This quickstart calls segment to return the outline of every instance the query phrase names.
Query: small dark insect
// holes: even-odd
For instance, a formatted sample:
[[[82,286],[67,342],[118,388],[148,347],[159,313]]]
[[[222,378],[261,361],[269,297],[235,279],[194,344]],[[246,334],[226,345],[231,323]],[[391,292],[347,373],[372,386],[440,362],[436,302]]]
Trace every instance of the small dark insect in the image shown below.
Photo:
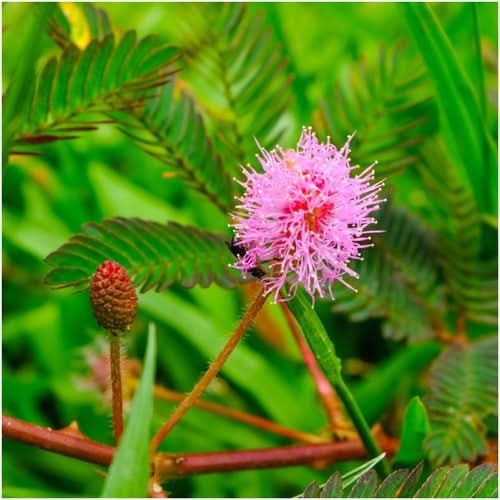
[[[235,236],[233,236],[230,242],[226,242],[227,245],[229,249],[235,256],[239,258],[244,256],[247,252],[246,248],[241,245],[236,243]]]
[[[235,237],[233,236],[230,242],[226,242],[229,249],[236,257],[240,258],[244,256],[247,252],[246,248],[240,245],[235,242]],[[265,276],[265,272],[260,269],[260,268],[256,267],[249,270],[248,271],[251,275],[258,279],[259,279]]]

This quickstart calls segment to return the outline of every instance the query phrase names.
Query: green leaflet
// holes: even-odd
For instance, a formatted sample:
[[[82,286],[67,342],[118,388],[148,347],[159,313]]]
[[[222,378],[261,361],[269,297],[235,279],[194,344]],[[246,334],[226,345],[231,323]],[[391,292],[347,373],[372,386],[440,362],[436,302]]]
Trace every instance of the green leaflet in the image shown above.
[[[210,111],[207,115],[225,154],[225,158],[232,174],[239,176],[238,164],[254,162],[257,149],[254,138],[264,147],[274,147],[283,136],[286,126],[285,115],[292,98],[290,92],[291,75],[287,74],[287,64],[280,48],[273,40],[262,21],[262,16],[249,14],[247,5],[236,3],[227,3],[220,5],[204,4],[181,5],[176,15],[184,24],[177,34],[177,39],[184,52],[192,70],[183,75],[193,89],[197,98],[203,99]],[[205,43],[208,38],[212,43]]]
[[[151,471],[150,464],[150,427],[153,411],[153,390],[156,356],[156,330],[152,322],[149,327],[147,348],[145,362],[139,386],[133,398],[130,412],[121,441],[109,470],[101,497],[105,498],[116,497],[120,498],[141,497],[147,496],[147,489]]]
[[[63,11],[60,6],[55,12],[53,22],[49,28],[49,34],[55,41],[61,45],[66,45],[75,41],[76,36],[84,23],[86,23],[91,38],[97,40],[101,40],[107,35],[112,33],[112,26],[108,15],[106,11],[96,7],[90,3],[76,3],[71,6],[71,12]],[[76,11],[78,13],[75,20],[71,14]]]
[[[434,470],[419,488],[422,469],[422,463],[412,470],[404,469],[397,470],[392,473],[380,484],[375,471],[369,470],[356,480],[352,488],[348,490],[349,481],[337,472],[321,487],[313,483],[307,487],[301,497],[308,498],[340,498],[344,497],[359,498],[495,498],[497,491],[497,477],[491,464],[484,464],[474,468],[469,473],[469,465],[463,464],[453,468],[445,467]]]
[[[472,343],[463,344],[457,343],[450,346],[435,362],[431,370],[430,391],[424,401],[428,410],[432,431],[424,442],[424,448],[427,452],[430,460],[437,465],[448,463],[455,464],[461,461],[474,461],[477,457],[486,453],[484,417],[497,411],[497,336],[489,336]]]
[[[363,59],[355,66],[345,68],[328,97],[323,99],[315,121],[317,129],[324,135],[331,135],[334,144],[341,145],[355,132],[352,151],[353,164],[367,166],[377,160],[376,174],[380,177],[401,172],[418,160],[414,149],[433,131],[435,110],[430,90],[426,84],[426,72],[419,62],[410,61],[403,46],[400,42],[390,50],[380,48],[378,58],[369,62]]]
[[[471,185],[480,209],[491,214],[496,214],[497,208],[497,157],[495,146],[485,125],[478,101],[471,85],[459,63],[452,46],[430,7],[423,3],[406,3],[401,5],[407,20],[409,28],[426,63],[435,85],[442,115],[446,121],[449,140],[459,164],[461,177]]]
[[[99,114],[121,109],[134,109],[144,99],[147,90],[152,89],[167,82],[171,74],[176,71],[172,63],[177,55],[177,49],[170,46],[156,46],[156,51],[144,51],[145,41],[152,38],[137,41],[135,31],[128,31],[117,41],[112,33],[101,39],[93,39],[82,51],[71,43],[66,45],[60,57],[50,59],[42,69],[36,81],[36,90],[30,105],[29,113],[32,119],[16,137],[17,144],[40,144],[60,139],[74,138],[74,133],[95,129]],[[134,61],[134,66],[129,65],[129,61]]]
[[[374,470],[370,470],[358,479],[354,484],[348,497],[355,498],[369,498],[374,490],[377,488],[380,482],[375,471]]]
[[[2,157],[5,164],[10,149],[17,135],[24,125],[25,120],[29,113],[29,104],[32,99],[34,89],[33,80],[30,76],[33,74],[36,60],[40,52],[40,46],[37,42],[40,32],[44,30],[48,19],[54,7],[52,4],[36,5],[38,10],[28,14],[26,22],[19,36],[23,37],[24,45],[23,56],[18,67],[16,76],[6,91],[2,117],[3,134],[2,141]]]
[[[102,9],[97,8],[89,3],[82,3],[78,4],[84,11],[86,15],[91,31],[92,38],[101,38],[112,31],[111,24],[106,11]]]
[[[204,288],[215,282],[222,287],[231,288],[242,282],[241,274],[228,266],[235,260],[227,246],[223,236],[172,222],[165,224],[134,218],[115,217],[100,224],[92,223],[85,224],[83,233],[71,237],[69,241],[47,256],[46,261],[52,268],[45,277],[45,283],[54,288],[76,287],[80,291],[88,287],[93,274],[99,265],[106,260],[115,260],[127,269],[136,286],[140,286],[143,293],[153,288],[157,291],[164,290],[176,281],[188,288],[199,284]]]
[[[169,166],[191,186],[201,192],[224,213],[228,212],[233,205],[233,182],[228,170],[207,131],[202,116],[196,108],[193,99],[183,91],[179,97],[175,97],[174,85],[166,85],[152,98],[148,100],[143,109],[125,112],[115,112],[110,115],[120,123],[120,130],[134,141],[140,148]]]
[[[372,317],[383,317],[383,332],[385,336],[398,340],[406,337],[411,342],[426,340],[434,337],[433,317],[440,317],[442,310],[442,293],[438,285],[439,268],[436,256],[434,236],[430,229],[406,211],[387,202],[382,205],[376,216],[379,222],[377,228],[384,232],[373,236],[374,248],[367,249],[363,254],[363,260],[354,262],[352,267],[361,277],[352,283],[359,291],[356,295],[343,286],[335,287],[334,311],[347,313],[353,321],[362,321]]]

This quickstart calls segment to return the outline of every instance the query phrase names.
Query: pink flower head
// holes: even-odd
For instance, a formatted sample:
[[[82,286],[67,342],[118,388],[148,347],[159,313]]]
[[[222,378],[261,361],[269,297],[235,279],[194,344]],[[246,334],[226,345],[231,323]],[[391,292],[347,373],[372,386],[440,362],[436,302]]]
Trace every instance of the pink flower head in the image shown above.
[[[355,291],[344,279],[344,275],[359,277],[349,266],[352,259],[361,259],[360,249],[371,246],[368,226],[377,222],[370,214],[379,208],[379,194],[384,182],[374,182],[373,164],[357,175],[352,176],[350,172],[357,168],[349,165],[350,140],[339,150],[331,142],[320,143],[311,128],[304,128],[296,150],[278,148],[270,152],[260,147],[261,154],[256,156],[264,169],[262,173],[257,172],[250,166],[244,168],[245,180],[239,183],[246,189],[234,215],[235,242],[245,250],[233,267],[247,273],[258,266],[267,272],[262,281],[267,292],[274,294],[275,301],[280,300],[280,290],[288,283],[288,298],[295,296],[298,285],[302,285],[314,301],[315,293],[322,297],[327,294],[333,299],[332,286],[336,280]]]

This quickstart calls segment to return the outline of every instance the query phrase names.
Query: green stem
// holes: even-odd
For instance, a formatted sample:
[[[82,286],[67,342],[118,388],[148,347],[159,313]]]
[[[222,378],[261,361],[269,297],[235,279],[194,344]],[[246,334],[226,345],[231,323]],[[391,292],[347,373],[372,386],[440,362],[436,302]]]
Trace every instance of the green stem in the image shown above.
[[[370,458],[374,458],[380,455],[382,452],[372,435],[368,424],[351,392],[343,380],[341,379],[335,386],[337,394],[343,403],[365,447]],[[376,467],[378,470],[384,477],[389,475],[391,471],[389,464],[386,460],[382,460]]]
[[[358,432],[361,439],[370,458],[374,458],[380,455],[381,451],[370,431],[370,429],[355,400],[347,386],[343,380],[341,372],[341,360],[337,357],[334,345],[325,330],[319,318],[312,307],[310,298],[303,289],[299,289],[294,299],[290,300],[287,304],[298,322],[314,354],[326,377],[336,390],[338,395]],[[376,467],[379,473],[384,477],[390,473],[390,467],[387,460],[383,460]]]

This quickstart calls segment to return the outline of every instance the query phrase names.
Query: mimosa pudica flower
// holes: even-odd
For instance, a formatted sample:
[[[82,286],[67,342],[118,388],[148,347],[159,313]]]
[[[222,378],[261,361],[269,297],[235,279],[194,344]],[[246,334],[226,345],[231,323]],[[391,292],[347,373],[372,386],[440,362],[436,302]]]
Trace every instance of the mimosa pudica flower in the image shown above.
[[[296,149],[284,149],[278,146],[270,152],[260,147],[260,153],[257,157],[264,171],[258,172],[249,165],[243,169],[245,179],[239,182],[245,189],[234,214],[235,243],[246,251],[240,253],[234,267],[246,273],[258,267],[267,273],[261,280],[267,293],[273,294],[275,301],[286,300],[294,296],[298,286],[302,285],[314,301],[316,294],[322,297],[329,296],[333,299],[332,286],[337,281],[355,290],[344,278],[348,276],[359,277],[350,267],[352,260],[361,259],[361,249],[372,246],[370,233],[377,232],[368,228],[377,222],[372,215],[383,200],[378,197],[383,185],[383,181],[374,182],[374,163],[355,176],[356,166],[351,166],[349,157],[352,135],[341,149],[330,143],[329,137],[325,143],[320,143],[311,128],[304,128]],[[285,297],[279,296],[285,285],[287,289]]]

